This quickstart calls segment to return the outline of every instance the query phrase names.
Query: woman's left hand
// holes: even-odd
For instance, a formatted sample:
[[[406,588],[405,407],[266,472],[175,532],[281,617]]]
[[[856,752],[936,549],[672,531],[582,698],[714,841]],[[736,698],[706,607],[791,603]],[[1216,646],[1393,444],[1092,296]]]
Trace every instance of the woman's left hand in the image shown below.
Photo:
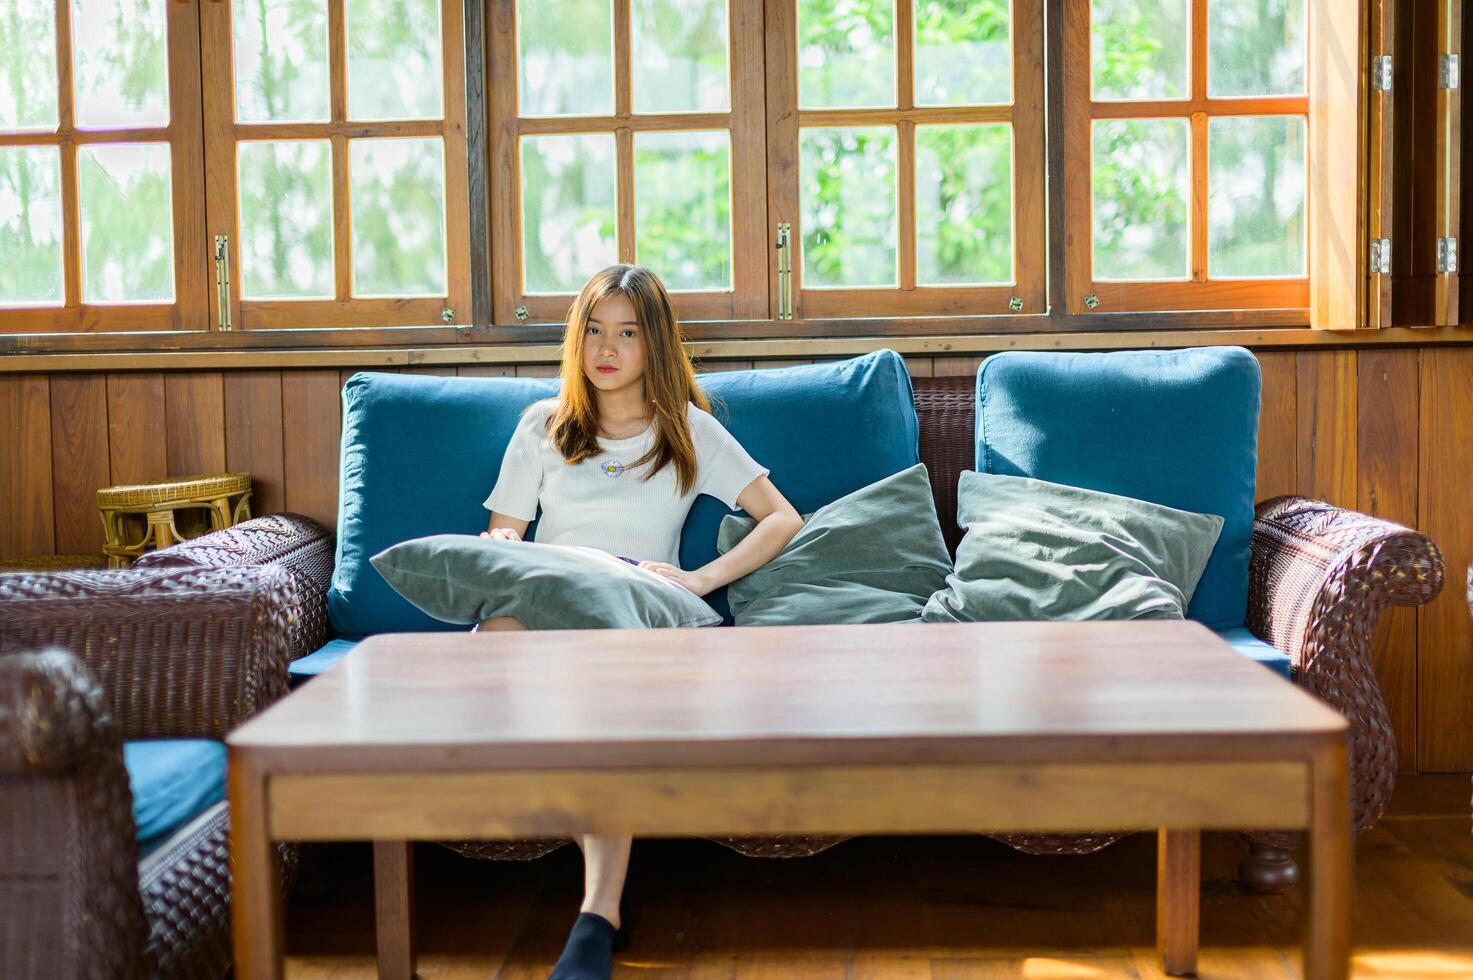
[[[703,596],[712,589],[698,572],[686,571],[667,563],[646,560],[639,563],[639,567],[656,573],[687,589],[698,596]]]

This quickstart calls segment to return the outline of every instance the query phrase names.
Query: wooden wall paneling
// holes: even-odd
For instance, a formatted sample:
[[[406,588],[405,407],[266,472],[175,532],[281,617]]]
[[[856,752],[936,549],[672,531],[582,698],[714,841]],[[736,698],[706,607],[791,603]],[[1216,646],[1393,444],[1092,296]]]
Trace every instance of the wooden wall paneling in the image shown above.
[[[556,364],[516,364],[515,369],[515,377],[539,377],[546,378],[559,377],[560,366]]]
[[[1290,352],[1258,353],[1263,382],[1259,423],[1256,502],[1297,492],[1298,428],[1297,387],[1297,354]]]
[[[48,377],[43,374],[19,374],[0,378],[0,433],[10,433],[5,450],[0,453],[0,498],[6,518],[0,525],[0,559],[52,554],[55,545],[53,504],[51,427]]]
[[[402,368],[399,373],[412,375],[433,376],[456,376],[457,370],[455,366],[420,366]]]
[[[462,365],[457,368],[457,375],[464,377],[514,377],[513,365],[506,364],[500,365]]]
[[[251,512],[255,517],[285,510],[284,486],[285,482],[283,441],[284,425],[282,391],[282,372],[275,370],[230,371],[223,376],[226,469],[231,472],[249,472],[252,478]]]
[[[165,408],[168,474],[178,476],[225,472],[226,458],[223,376],[221,372],[176,372],[165,375]]]
[[[1435,113],[1435,238],[1457,242],[1460,234],[1461,132],[1461,80],[1456,86],[1444,88],[1440,81],[1436,90]],[[1439,326],[1459,323],[1459,287],[1455,258],[1452,269],[1447,269],[1439,259],[1434,266],[1433,323]],[[1460,60],[1462,0],[1437,0],[1438,75],[1441,80],[1441,59],[1446,55]]]
[[[168,476],[164,374],[152,372],[107,374],[108,436],[111,485],[130,485],[154,481]]]
[[[1418,463],[1419,361],[1417,349],[1366,351],[1358,353],[1357,414],[1358,509],[1366,513],[1412,527],[1418,526]],[[1373,661],[1396,737],[1401,771],[1416,769],[1417,689],[1417,626],[1415,609],[1393,607],[1380,623],[1374,639]]]
[[[1421,353],[1420,434],[1418,493],[1421,529],[1437,543],[1446,561],[1447,582],[1439,598],[1418,609],[1418,768],[1423,771],[1464,771],[1473,769],[1473,727],[1467,723],[1473,700],[1473,630],[1466,599],[1466,578],[1473,555],[1473,508],[1470,504],[1469,479],[1473,471],[1473,348],[1424,349]]]
[[[983,358],[975,356],[948,356],[933,358],[933,374],[938,377],[947,376],[975,376],[979,369]]]
[[[283,455],[285,509],[312,517],[331,527],[336,527],[341,416],[340,403],[341,377],[336,369],[286,371],[282,374]]]
[[[1356,408],[1356,351],[1330,351],[1326,352],[1302,352],[1297,355],[1297,396],[1299,447],[1296,469],[1297,493],[1342,507],[1356,508],[1358,501],[1356,442],[1357,413]]]
[[[698,373],[710,373],[753,369],[754,361],[747,361],[727,361],[695,362],[695,368]]]
[[[55,374],[50,376],[50,430],[56,554],[101,554],[105,538],[96,501],[96,491],[110,484],[106,377],[100,374]]]
[[[934,376],[933,357],[905,357],[904,360],[911,377],[929,377]]]

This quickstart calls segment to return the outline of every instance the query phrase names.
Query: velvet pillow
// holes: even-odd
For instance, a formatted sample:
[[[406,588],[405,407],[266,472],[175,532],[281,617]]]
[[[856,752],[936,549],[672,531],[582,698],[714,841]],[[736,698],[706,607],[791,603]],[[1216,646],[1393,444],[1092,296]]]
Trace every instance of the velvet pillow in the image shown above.
[[[955,571],[925,605],[923,616],[927,622],[1023,620],[1182,619],[1224,524],[1220,516],[1193,513],[1126,497],[1026,478],[965,471],[960,476],[957,521],[967,530],[956,555]]]
[[[371,556],[371,564],[400,595],[430,616],[449,623],[470,624],[494,617],[513,616],[529,629],[652,628],[709,626],[720,622],[720,616],[691,591],[656,574],[594,548],[498,540],[463,534],[441,534],[405,541]]]
[[[805,516],[805,525],[776,558],[728,586],[727,594],[736,625],[768,625],[897,622],[916,622],[929,596],[943,586],[951,563],[942,537],[925,465],[917,464],[842,497]],[[725,516],[718,537],[718,551],[725,554],[756,526],[750,517]]]

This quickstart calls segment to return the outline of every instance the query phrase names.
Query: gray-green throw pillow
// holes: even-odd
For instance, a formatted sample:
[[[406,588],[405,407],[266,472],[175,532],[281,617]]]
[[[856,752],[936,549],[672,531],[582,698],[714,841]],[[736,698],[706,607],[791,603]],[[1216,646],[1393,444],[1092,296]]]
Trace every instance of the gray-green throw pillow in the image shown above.
[[[926,622],[1022,620],[1182,619],[1224,523],[1220,516],[1187,512],[1131,498],[1026,478],[966,471],[960,475],[957,522],[967,530],[957,552],[955,571],[925,605]]]
[[[494,617],[513,616],[529,629],[642,628],[710,626],[721,620],[706,602],[686,588],[598,549],[483,538],[476,535],[442,534],[404,541],[371,557],[370,562],[393,588],[426,614],[449,623],[470,624]]]
[[[929,596],[943,586],[951,565],[940,527],[925,466],[920,463],[832,502],[805,517],[805,525],[776,558],[728,586],[728,597],[736,625],[770,625],[898,622],[916,622]],[[717,550],[725,555],[756,526],[752,518],[727,515],[719,528]]]

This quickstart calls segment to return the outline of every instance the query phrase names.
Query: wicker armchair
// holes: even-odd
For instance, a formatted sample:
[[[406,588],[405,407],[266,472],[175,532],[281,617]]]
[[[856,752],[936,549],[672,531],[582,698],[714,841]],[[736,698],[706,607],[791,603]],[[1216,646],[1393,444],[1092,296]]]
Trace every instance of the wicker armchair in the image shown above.
[[[0,575],[0,959],[8,978],[223,977],[232,959],[229,932],[228,812],[223,801],[202,812],[140,862],[122,740],[142,738],[218,738],[286,692],[289,620],[303,599],[288,570],[268,563],[258,567],[149,569]],[[294,868],[295,850],[283,847],[284,868]]]

